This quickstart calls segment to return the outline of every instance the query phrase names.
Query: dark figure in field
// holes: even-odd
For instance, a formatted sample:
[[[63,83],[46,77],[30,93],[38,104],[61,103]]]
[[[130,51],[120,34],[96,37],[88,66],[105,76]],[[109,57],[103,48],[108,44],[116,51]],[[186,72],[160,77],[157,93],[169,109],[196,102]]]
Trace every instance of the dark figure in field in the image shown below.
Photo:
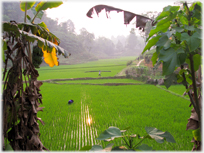
[[[68,104],[70,104],[74,102],[75,101],[71,99],[71,100],[68,101]]]
[[[101,71],[99,69],[99,75],[97,76],[101,76]]]

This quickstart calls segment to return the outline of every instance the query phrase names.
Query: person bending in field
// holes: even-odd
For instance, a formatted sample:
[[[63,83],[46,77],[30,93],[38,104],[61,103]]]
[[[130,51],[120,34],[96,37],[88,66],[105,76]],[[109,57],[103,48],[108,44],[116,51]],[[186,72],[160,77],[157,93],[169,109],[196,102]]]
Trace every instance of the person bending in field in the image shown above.
[[[101,71],[99,69],[99,75],[97,76],[101,76]]]
[[[71,100],[68,101],[68,104],[70,104],[74,102],[75,101],[71,99]]]

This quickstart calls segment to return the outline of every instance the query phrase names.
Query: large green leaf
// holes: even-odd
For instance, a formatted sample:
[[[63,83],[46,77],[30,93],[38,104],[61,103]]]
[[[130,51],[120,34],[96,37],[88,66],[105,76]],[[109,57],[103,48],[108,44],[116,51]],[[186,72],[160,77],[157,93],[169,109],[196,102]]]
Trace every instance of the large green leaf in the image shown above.
[[[26,9],[27,10],[28,10],[32,8],[36,2],[34,1],[30,1],[26,2],[26,0],[24,3],[24,1],[20,3],[20,8],[24,13]]]
[[[110,138],[121,137],[121,132],[119,128],[115,127],[111,127],[113,126],[109,127],[108,129],[101,133],[97,139],[100,140],[104,140]]]
[[[172,48],[170,48],[166,50],[163,49],[160,51],[158,63],[159,61],[163,61],[163,75],[168,75],[174,72],[176,66],[178,62],[177,52]]]
[[[157,25],[156,28],[151,30],[149,34],[149,38],[150,37],[157,33],[158,32],[166,32],[170,26],[170,21],[166,22],[162,24],[161,23],[158,27]],[[163,22],[163,21],[162,20],[162,22]],[[159,25],[159,22],[158,23]]]
[[[169,15],[165,18],[161,20],[157,23],[157,27],[158,26],[165,24],[167,22],[171,21],[176,17],[177,13],[169,13]]]
[[[143,144],[135,148],[136,149],[143,151],[152,151],[152,147],[151,147],[146,144]]]
[[[49,8],[49,9],[57,7],[61,5],[62,4],[64,3],[60,1],[53,2],[55,1],[51,2],[53,1],[41,1],[40,4],[39,2],[35,8],[36,12],[38,12],[42,10],[45,10]]]
[[[160,135],[161,136],[163,136],[167,142],[176,143],[176,142],[173,136],[167,131],[166,132]]]
[[[166,17],[171,13],[167,11],[163,11],[163,13],[162,11],[160,15],[156,17],[155,21],[161,20],[162,19]]]
[[[149,127],[145,127],[146,132],[147,132],[152,139],[154,139],[159,143],[163,143],[164,141],[165,140],[169,142],[175,143],[175,141],[172,135],[168,132],[164,132],[160,130],[156,129],[158,128]]]
[[[36,2],[35,4],[31,9],[31,10],[35,16],[37,14],[36,18],[37,18],[41,19],[44,13],[44,10],[38,11],[38,13],[35,9],[35,8],[38,4],[39,3],[41,2]]]
[[[173,73],[171,74],[166,76],[166,78],[164,80],[164,84],[167,89],[174,83],[172,82],[177,82],[177,78],[175,73]]]
[[[157,42],[161,36],[162,35],[157,35],[159,36],[154,37],[150,40],[149,40],[147,44],[143,50],[142,54],[147,50],[148,50],[157,43]]]
[[[156,46],[162,46],[165,48],[163,49],[168,49],[169,48],[171,44],[171,40],[169,39],[167,35],[162,35],[164,36],[160,37],[159,41],[156,43]]]
[[[195,51],[199,46],[200,48],[201,42],[201,33],[197,32],[196,32],[191,36],[190,36],[186,33],[182,33],[181,36],[181,41],[185,41],[184,40],[186,41],[188,46],[190,50],[191,51]]]
[[[181,14],[178,14],[180,22],[184,25],[188,25],[188,19],[182,14],[184,13],[179,13]]]

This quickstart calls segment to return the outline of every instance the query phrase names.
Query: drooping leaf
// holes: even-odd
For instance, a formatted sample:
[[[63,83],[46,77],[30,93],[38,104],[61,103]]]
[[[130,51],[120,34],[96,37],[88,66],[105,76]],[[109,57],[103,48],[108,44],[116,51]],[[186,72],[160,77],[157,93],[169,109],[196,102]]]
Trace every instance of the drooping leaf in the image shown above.
[[[129,24],[131,20],[135,17],[136,17],[136,28],[139,27],[139,29],[143,29],[143,31],[147,22],[147,21],[151,21],[153,20],[144,16],[139,15],[131,12],[127,11],[121,9],[106,5],[97,5],[93,7],[87,12],[87,14],[86,15],[91,18],[92,18],[92,13],[93,15],[94,9],[96,11],[97,15],[104,9],[105,9],[106,13],[110,13],[111,11],[124,12],[124,24]]]
[[[51,51],[53,47],[55,48],[57,52],[61,53],[66,58],[68,57],[67,53],[64,49],[57,45],[56,45],[53,43],[49,41],[47,41],[44,39],[35,35],[28,33],[24,31],[21,31],[20,29],[21,34],[25,36],[26,36],[26,38],[32,42],[34,42],[36,39],[38,42],[38,46],[41,48],[45,46],[47,46],[48,49],[49,47]]]
[[[52,52],[48,52],[47,50],[42,49],[43,53],[43,55],[45,63],[46,63],[51,67],[55,66],[54,65],[58,66],[59,64],[58,59],[56,54],[56,50],[57,49],[53,48]]]
[[[147,132],[152,139],[154,139],[159,143],[163,143],[164,141],[165,140],[169,142],[171,142],[175,143],[175,141],[172,135],[168,132],[164,132],[160,130],[156,129],[158,128],[149,127],[145,127],[146,132]]]
[[[152,147],[151,147],[146,144],[143,144],[135,148],[136,149],[143,151],[152,151]]]
[[[147,44],[143,50],[142,54],[147,50],[148,50],[157,43],[159,39],[161,36],[162,35],[157,35],[159,36],[154,37],[150,40],[149,40]]]
[[[165,85],[167,89],[174,83],[172,82],[176,82],[177,80],[176,74],[174,73],[171,74],[166,76],[166,78],[164,80],[164,85]]]
[[[26,10],[28,10],[32,8],[36,2],[34,1],[30,1],[26,2],[22,1],[20,4],[20,8],[24,13],[26,8]]]
[[[119,128],[115,127],[111,127],[113,126],[109,127],[108,129],[101,133],[97,139],[100,140],[104,140],[110,138],[121,137],[121,133]]]

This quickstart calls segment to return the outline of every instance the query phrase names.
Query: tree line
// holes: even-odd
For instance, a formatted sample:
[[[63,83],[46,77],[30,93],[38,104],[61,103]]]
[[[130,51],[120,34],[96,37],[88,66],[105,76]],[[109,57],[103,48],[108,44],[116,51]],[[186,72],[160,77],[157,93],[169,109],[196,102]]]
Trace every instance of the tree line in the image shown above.
[[[136,35],[135,29],[131,29],[131,30],[128,36],[119,35],[116,37],[112,36],[111,39],[104,37],[97,37],[92,33],[86,30],[86,28],[81,28],[79,34],[76,33],[75,25],[72,20],[68,19],[69,20],[59,23],[58,24],[58,20],[54,20],[48,17],[47,16],[45,11],[42,19],[44,22],[48,27],[48,28],[53,34],[57,35],[60,40],[60,46],[66,50],[71,53],[71,57],[69,59],[65,59],[59,55],[60,60],[60,64],[73,64],[86,62],[103,58],[109,58],[119,56],[135,56],[140,55],[145,45],[144,40],[141,36]],[[23,22],[23,13],[20,9],[20,2],[2,2],[3,13],[2,20],[5,21],[9,21],[13,20],[17,22]],[[33,15],[30,9],[27,14],[32,17]],[[35,23],[41,23],[40,19],[36,19]]]

